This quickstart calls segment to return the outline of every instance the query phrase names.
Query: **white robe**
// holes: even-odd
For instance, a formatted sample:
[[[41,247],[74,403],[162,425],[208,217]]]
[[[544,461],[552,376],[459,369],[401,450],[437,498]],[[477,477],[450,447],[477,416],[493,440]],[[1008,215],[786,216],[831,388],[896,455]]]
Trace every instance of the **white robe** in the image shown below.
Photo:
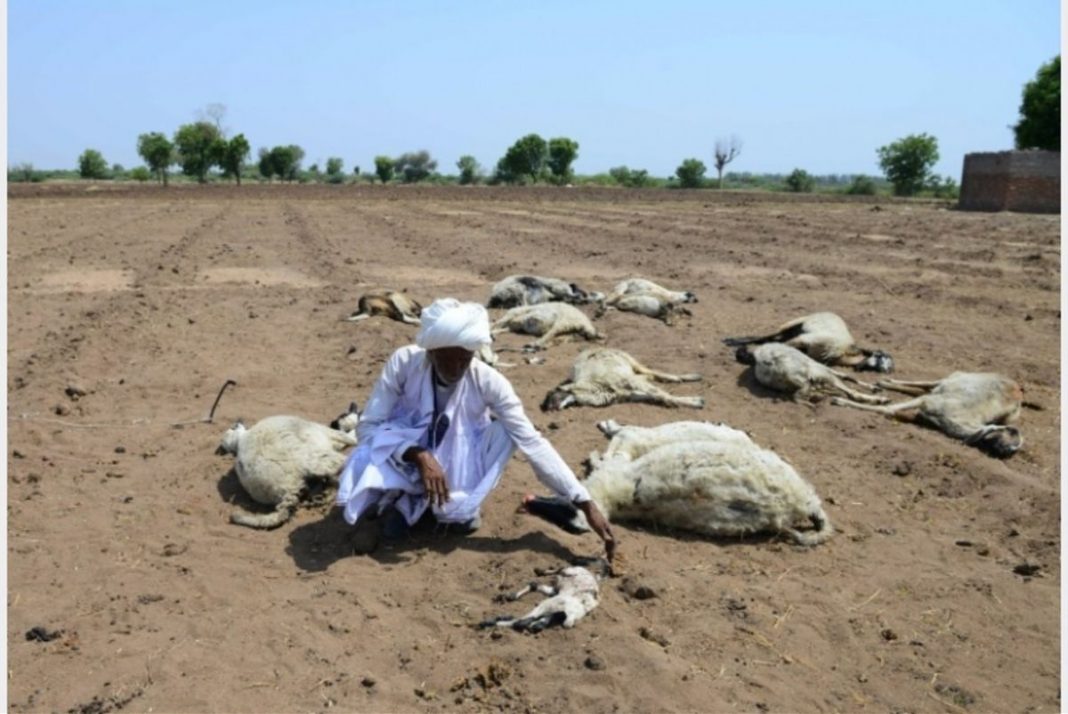
[[[531,424],[512,386],[503,375],[479,360],[473,361],[445,405],[438,405],[450,422],[441,443],[431,450],[445,471],[450,499],[443,507],[433,506],[434,516],[441,522],[464,522],[478,514],[481,503],[498,482],[510,456],[517,447],[529,460],[537,478],[553,492],[576,503],[588,501],[591,497],[553,447]],[[403,462],[401,456],[413,443],[430,449],[430,429],[434,411],[434,390],[431,367],[425,350],[413,345],[396,350],[388,361],[366,405],[358,427],[358,446],[350,455],[340,475],[337,503],[344,508],[344,519],[352,525],[373,506],[380,513],[393,504],[412,525],[422,516],[429,504],[416,466]]]

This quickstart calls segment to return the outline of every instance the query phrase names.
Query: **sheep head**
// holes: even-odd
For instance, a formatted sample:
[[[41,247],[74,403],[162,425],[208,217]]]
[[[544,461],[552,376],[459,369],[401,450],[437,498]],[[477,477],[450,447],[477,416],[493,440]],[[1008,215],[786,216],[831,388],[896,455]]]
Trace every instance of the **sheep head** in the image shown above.
[[[216,455],[237,455],[238,447],[242,435],[247,432],[247,429],[242,421],[238,420],[233,426],[224,433],[220,444],[215,451]]]
[[[1008,458],[1015,454],[1023,445],[1023,439],[1020,430],[1014,426],[988,425],[967,441],[970,445],[974,445],[994,457],[1003,459]]]
[[[526,495],[516,513],[524,513],[536,516],[570,533],[578,535],[590,532],[591,529],[582,511],[565,498],[556,496],[549,497]]]
[[[894,371],[894,362],[892,357],[887,353],[879,350],[873,351],[865,351],[865,359],[856,366],[856,371],[872,371],[884,373],[890,373]]]
[[[540,406],[542,411],[558,411],[566,408],[576,403],[576,397],[568,391],[558,387],[548,392]]]
[[[357,402],[351,401],[347,411],[330,422],[330,428],[347,433],[354,433],[360,421],[360,415]]]

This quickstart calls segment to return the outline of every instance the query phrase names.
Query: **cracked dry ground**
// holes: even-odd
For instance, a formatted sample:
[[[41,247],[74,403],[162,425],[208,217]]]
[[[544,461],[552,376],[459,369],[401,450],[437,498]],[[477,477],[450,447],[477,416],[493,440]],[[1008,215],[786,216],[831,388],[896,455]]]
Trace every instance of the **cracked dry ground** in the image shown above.
[[[1058,216],[963,213],[937,203],[839,200],[757,194],[545,189],[261,186],[137,188],[43,185],[8,189],[8,694],[10,711],[510,711],[1059,711],[1059,411],[1060,253]],[[603,292],[624,276],[641,276],[698,294],[700,302],[673,326],[613,310],[596,323],[613,345],[666,372],[702,372],[705,381],[670,389],[707,398],[699,413],[633,404],[544,415],[535,408],[585,344],[563,341],[543,354],[547,361],[504,369],[538,424],[574,468],[605,441],[593,424],[604,418],[645,425],[695,418],[727,422],[783,456],[814,484],[838,533],[825,545],[807,551],[775,538],[718,540],[618,524],[630,585],[606,581],[600,607],[571,631],[490,634],[469,627],[486,616],[531,604],[494,605],[493,595],[528,582],[535,568],[598,552],[594,538],[567,535],[513,512],[522,493],[541,490],[528,466],[516,457],[486,507],[481,531],[467,539],[430,533],[367,556],[353,555],[352,535],[331,511],[328,492],[279,529],[261,533],[228,524],[230,510],[249,506],[226,459],[212,453],[229,422],[287,413],[326,421],[367,395],[387,355],[413,338],[415,328],[379,318],[356,324],[341,322],[362,292],[379,287],[406,289],[424,304],[444,294],[483,302],[493,281],[518,271],[562,277]],[[756,388],[721,340],[825,308],[840,313],[862,343],[891,351],[902,379],[931,379],[955,370],[1004,372],[1046,409],[1023,413],[1024,450],[1001,462],[931,430],[829,405],[803,406]],[[226,378],[235,379],[210,425],[201,421]],[[525,338],[505,334],[498,346],[519,347]]]

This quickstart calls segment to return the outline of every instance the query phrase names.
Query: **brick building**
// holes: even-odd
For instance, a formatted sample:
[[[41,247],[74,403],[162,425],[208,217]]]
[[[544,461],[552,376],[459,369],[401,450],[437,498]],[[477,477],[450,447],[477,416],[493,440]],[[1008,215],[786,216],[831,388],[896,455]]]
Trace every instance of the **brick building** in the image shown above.
[[[959,203],[959,208],[963,210],[996,211],[1004,210],[1037,213],[1060,213],[1060,152],[1034,150],[974,153],[965,155]]]

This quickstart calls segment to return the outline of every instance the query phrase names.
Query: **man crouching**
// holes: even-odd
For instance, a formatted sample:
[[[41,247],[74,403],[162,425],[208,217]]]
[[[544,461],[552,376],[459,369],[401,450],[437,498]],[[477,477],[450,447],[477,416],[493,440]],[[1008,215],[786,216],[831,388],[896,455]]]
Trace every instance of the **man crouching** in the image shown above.
[[[357,427],[358,443],[341,472],[337,501],[348,523],[354,525],[371,511],[383,517],[383,536],[399,538],[430,509],[437,521],[467,534],[480,527],[480,505],[498,483],[510,457],[517,448],[527,457],[537,478],[553,492],[574,502],[584,513],[592,529],[604,540],[610,562],[616,546],[609,524],[557,451],[531,424],[511,383],[497,371],[472,357],[477,350],[491,343],[489,317],[482,305],[443,298],[424,309],[416,343],[399,349],[391,356],[375,386]]]

